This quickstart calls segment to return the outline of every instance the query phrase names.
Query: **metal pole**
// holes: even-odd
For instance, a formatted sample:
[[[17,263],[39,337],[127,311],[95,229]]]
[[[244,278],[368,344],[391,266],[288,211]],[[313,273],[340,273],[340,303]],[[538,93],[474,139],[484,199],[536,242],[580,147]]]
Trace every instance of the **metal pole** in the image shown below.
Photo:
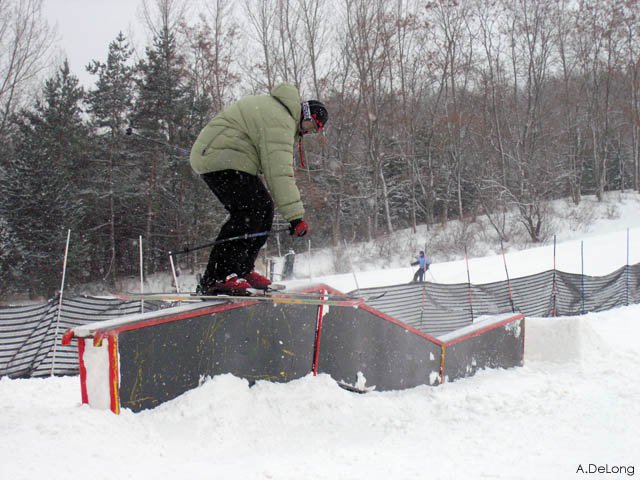
[[[630,230],[631,229],[627,228],[627,238],[626,265],[626,269],[625,267],[626,275],[626,305],[629,305],[629,299],[630,279],[630,266],[629,262],[630,260],[629,256],[630,246]]]
[[[585,313],[584,303],[585,305],[585,283],[584,278],[585,280],[584,271],[584,241],[581,241],[581,314]]]
[[[506,258],[502,239],[501,242],[501,249],[506,276],[507,282],[509,299],[513,314],[514,312],[515,314],[515,308],[514,304],[511,284],[507,266]]]
[[[170,263],[174,280],[176,291],[178,293],[180,293],[180,289],[179,287],[178,280],[175,267],[174,260],[172,255],[169,256],[170,260]]]
[[[345,252],[347,256],[354,279],[356,290],[359,294],[360,290],[359,285],[358,283],[356,274],[348,251],[348,245],[346,239],[344,239],[345,248]]]
[[[70,241],[71,229],[68,229],[66,244],[64,255],[63,264],[63,268],[61,285],[57,315],[56,325],[54,337],[53,358],[52,357],[51,376],[55,375],[54,374],[55,363],[57,348],[57,340],[62,306],[62,302],[65,282],[67,261]]]
[[[422,328],[424,327],[423,323],[424,315],[426,307],[426,301],[427,293],[426,288],[427,282],[422,282],[422,295],[421,302],[420,323],[420,327]]]
[[[139,253],[140,275],[140,293],[143,294],[144,292],[144,288],[143,265],[143,254],[142,237],[140,234],[139,239]],[[141,313],[144,313],[144,300],[142,299],[141,298],[140,303]]]
[[[467,273],[468,281],[468,292],[470,308],[472,323],[474,320],[473,306],[472,293],[472,287],[470,279],[470,272],[468,258],[467,250],[466,245],[464,249],[465,253],[465,257]]]
[[[553,266],[552,289],[552,316],[555,317],[557,316],[557,309],[556,298],[557,294],[556,273],[556,237],[554,234],[553,249]]]

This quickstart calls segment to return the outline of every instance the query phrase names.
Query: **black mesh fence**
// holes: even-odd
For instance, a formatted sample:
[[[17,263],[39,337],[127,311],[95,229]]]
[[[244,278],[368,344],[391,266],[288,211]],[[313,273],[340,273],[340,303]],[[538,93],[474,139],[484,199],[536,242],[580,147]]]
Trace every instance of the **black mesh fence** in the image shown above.
[[[473,319],[480,316],[511,312],[518,312],[530,317],[570,316],[610,309],[617,306],[640,303],[640,263],[632,266],[626,266],[605,276],[597,277],[554,271],[548,271],[525,277],[480,285],[457,284],[449,285],[425,282],[373,288],[360,290],[363,295],[373,295],[386,292],[381,298],[369,301],[369,305],[411,326],[431,335],[439,336],[473,323]]]
[[[593,277],[554,271],[548,271],[529,276],[481,285],[418,283],[363,289],[362,294],[386,293],[382,297],[367,303],[374,308],[429,335],[440,336],[473,323],[473,319],[485,315],[518,312],[530,317],[568,316],[610,309],[617,306],[640,303],[640,264],[624,267],[605,276]],[[77,349],[75,345],[62,346],[59,340],[67,329],[89,323],[140,312],[140,302],[97,297],[64,298],[58,326],[58,298],[41,305],[0,308],[0,376],[21,377],[47,376],[53,373],[57,375],[78,374]],[[168,306],[162,302],[145,302],[145,310],[150,311]],[[54,365],[54,338],[58,340],[55,351]]]
[[[78,354],[76,345],[62,346],[60,340],[65,331],[76,326],[140,312],[141,308],[140,302],[125,302],[110,298],[88,297],[64,298],[58,323],[59,296],[42,305],[9,307],[0,308],[0,376],[7,376],[15,378],[26,377],[38,377],[51,375],[54,364],[53,373],[57,375],[78,374]],[[156,310],[162,306],[162,302],[145,302],[144,307],[146,312]],[[54,339],[58,340],[54,352]]]

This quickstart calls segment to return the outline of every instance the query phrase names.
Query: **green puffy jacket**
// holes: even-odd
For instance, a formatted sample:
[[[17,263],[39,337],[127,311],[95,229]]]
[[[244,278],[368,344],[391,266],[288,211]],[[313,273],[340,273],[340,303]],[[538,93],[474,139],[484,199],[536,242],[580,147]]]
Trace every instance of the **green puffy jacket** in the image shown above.
[[[299,122],[301,110],[299,91],[293,86],[288,84],[280,84],[274,88],[270,95],[248,96],[236,102],[214,117],[200,133],[191,150],[190,160],[193,170],[199,174],[230,169],[241,171],[254,175],[262,174],[280,212],[287,221],[301,218],[305,215],[299,191],[294,180],[293,150],[299,131]]]

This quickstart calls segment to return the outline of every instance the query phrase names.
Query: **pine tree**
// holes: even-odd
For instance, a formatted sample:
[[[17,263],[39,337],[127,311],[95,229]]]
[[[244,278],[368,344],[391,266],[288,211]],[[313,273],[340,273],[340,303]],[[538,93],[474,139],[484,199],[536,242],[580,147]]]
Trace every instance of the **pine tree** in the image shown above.
[[[22,273],[25,266],[25,253],[14,231],[9,225],[8,221],[0,214],[0,294],[4,295],[8,293],[17,291],[16,285],[22,282]]]
[[[6,223],[5,231],[12,232],[14,255],[18,258],[23,257],[27,260],[21,276],[15,280],[19,282],[15,287],[28,290],[32,294],[52,296],[59,285],[63,254],[67,230],[81,223],[85,214],[84,202],[81,197],[80,186],[83,181],[83,170],[86,165],[86,146],[87,130],[82,120],[81,104],[84,94],[83,89],[78,86],[78,79],[70,73],[66,60],[54,77],[46,81],[42,94],[43,101],[36,101],[33,111],[23,110],[14,119],[14,155],[8,160],[9,164],[1,186],[5,197],[0,214]],[[73,242],[71,255],[75,260],[70,263],[69,280],[79,277],[86,259],[86,253],[82,242]]]
[[[89,180],[88,194],[93,214],[89,219],[90,223],[87,228],[95,237],[92,259],[102,277],[110,280],[113,286],[117,274],[130,272],[120,270],[119,264],[126,265],[130,262],[121,261],[128,256],[123,250],[131,249],[131,243],[126,240],[135,236],[131,233],[131,219],[136,217],[131,214],[138,197],[138,185],[129,181],[136,167],[127,156],[127,146],[124,142],[124,131],[127,125],[127,117],[131,112],[133,101],[133,67],[127,64],[133,52],[123,34],[119,34],[110,44],[106,63],[95,61],[87,67],[88,71],[98,77],[95,90],[90,91],[88,95],[89,111],[92,115],[93,124],[98,133],[91,161],[93,174]]]
[[[138,64],[139,78],[137,82],[137,98],[134,119],[134,124],[143,136],[177,145],[190,144],[192,140],[181,127],[188,112],[189,96],[184,87],[184,60],[178,51],[175,33],[165,24],[154,38],[153,46],[146,49],[146,58]],[[140,142],[137,147],[138,160],[143,167],[144,178],[139,179],[144,186],[145,206],[143,235],[148,245],[147,267],[152,272],[167,265],[166,252],[182,242],[183,231],[186,230],[184,210],[187,195],[191,188],[188,182],[193,182],[188,160],[161,146]]]

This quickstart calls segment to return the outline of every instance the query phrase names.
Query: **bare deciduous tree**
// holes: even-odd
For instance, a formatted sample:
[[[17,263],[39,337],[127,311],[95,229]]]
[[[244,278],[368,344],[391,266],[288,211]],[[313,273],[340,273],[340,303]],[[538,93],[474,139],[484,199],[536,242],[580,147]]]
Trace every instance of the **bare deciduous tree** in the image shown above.
[[[4,133],[9,115],[17,108],[21,106],[26,93],[35,89],[34,83],[47,65],[55,35],[55,31],[49,26],[44,17],[42,7],[42,0],[2,0],[0,4],[0,134]]]
[[[251,56],[247,59],[250,65],[245,69],[247,74],[260,90],[264,90],[271,91],[278,81],[276,72],[277,66],[277,47],[274,47],[273,40],[275,38],[277,15],[278,10],[273,8],[273,3],[268,0],[245,0],[245,9],[248,20],[253,32],[253,39],[261,49],[261,60],[257,62],[255,57]]]
[[[238,84],[240,78],[233,68],[237,60],[237,55],[240,50],[238,43],[238,28],[232,13],[232,2],[228,0],[216,0],[206,3],[206,10],[198,15],[198,22],[194,25],[184,25],[184,33],[190,49],[190,57],[187,66],[189,73],[190,79],[193,84],[196,97],[210,100],[210,110],[206,112],[201,112],[204,116],[201,122],[207,122],[211,116],[222,110],[227,103],[231,100],[233,88]]]

